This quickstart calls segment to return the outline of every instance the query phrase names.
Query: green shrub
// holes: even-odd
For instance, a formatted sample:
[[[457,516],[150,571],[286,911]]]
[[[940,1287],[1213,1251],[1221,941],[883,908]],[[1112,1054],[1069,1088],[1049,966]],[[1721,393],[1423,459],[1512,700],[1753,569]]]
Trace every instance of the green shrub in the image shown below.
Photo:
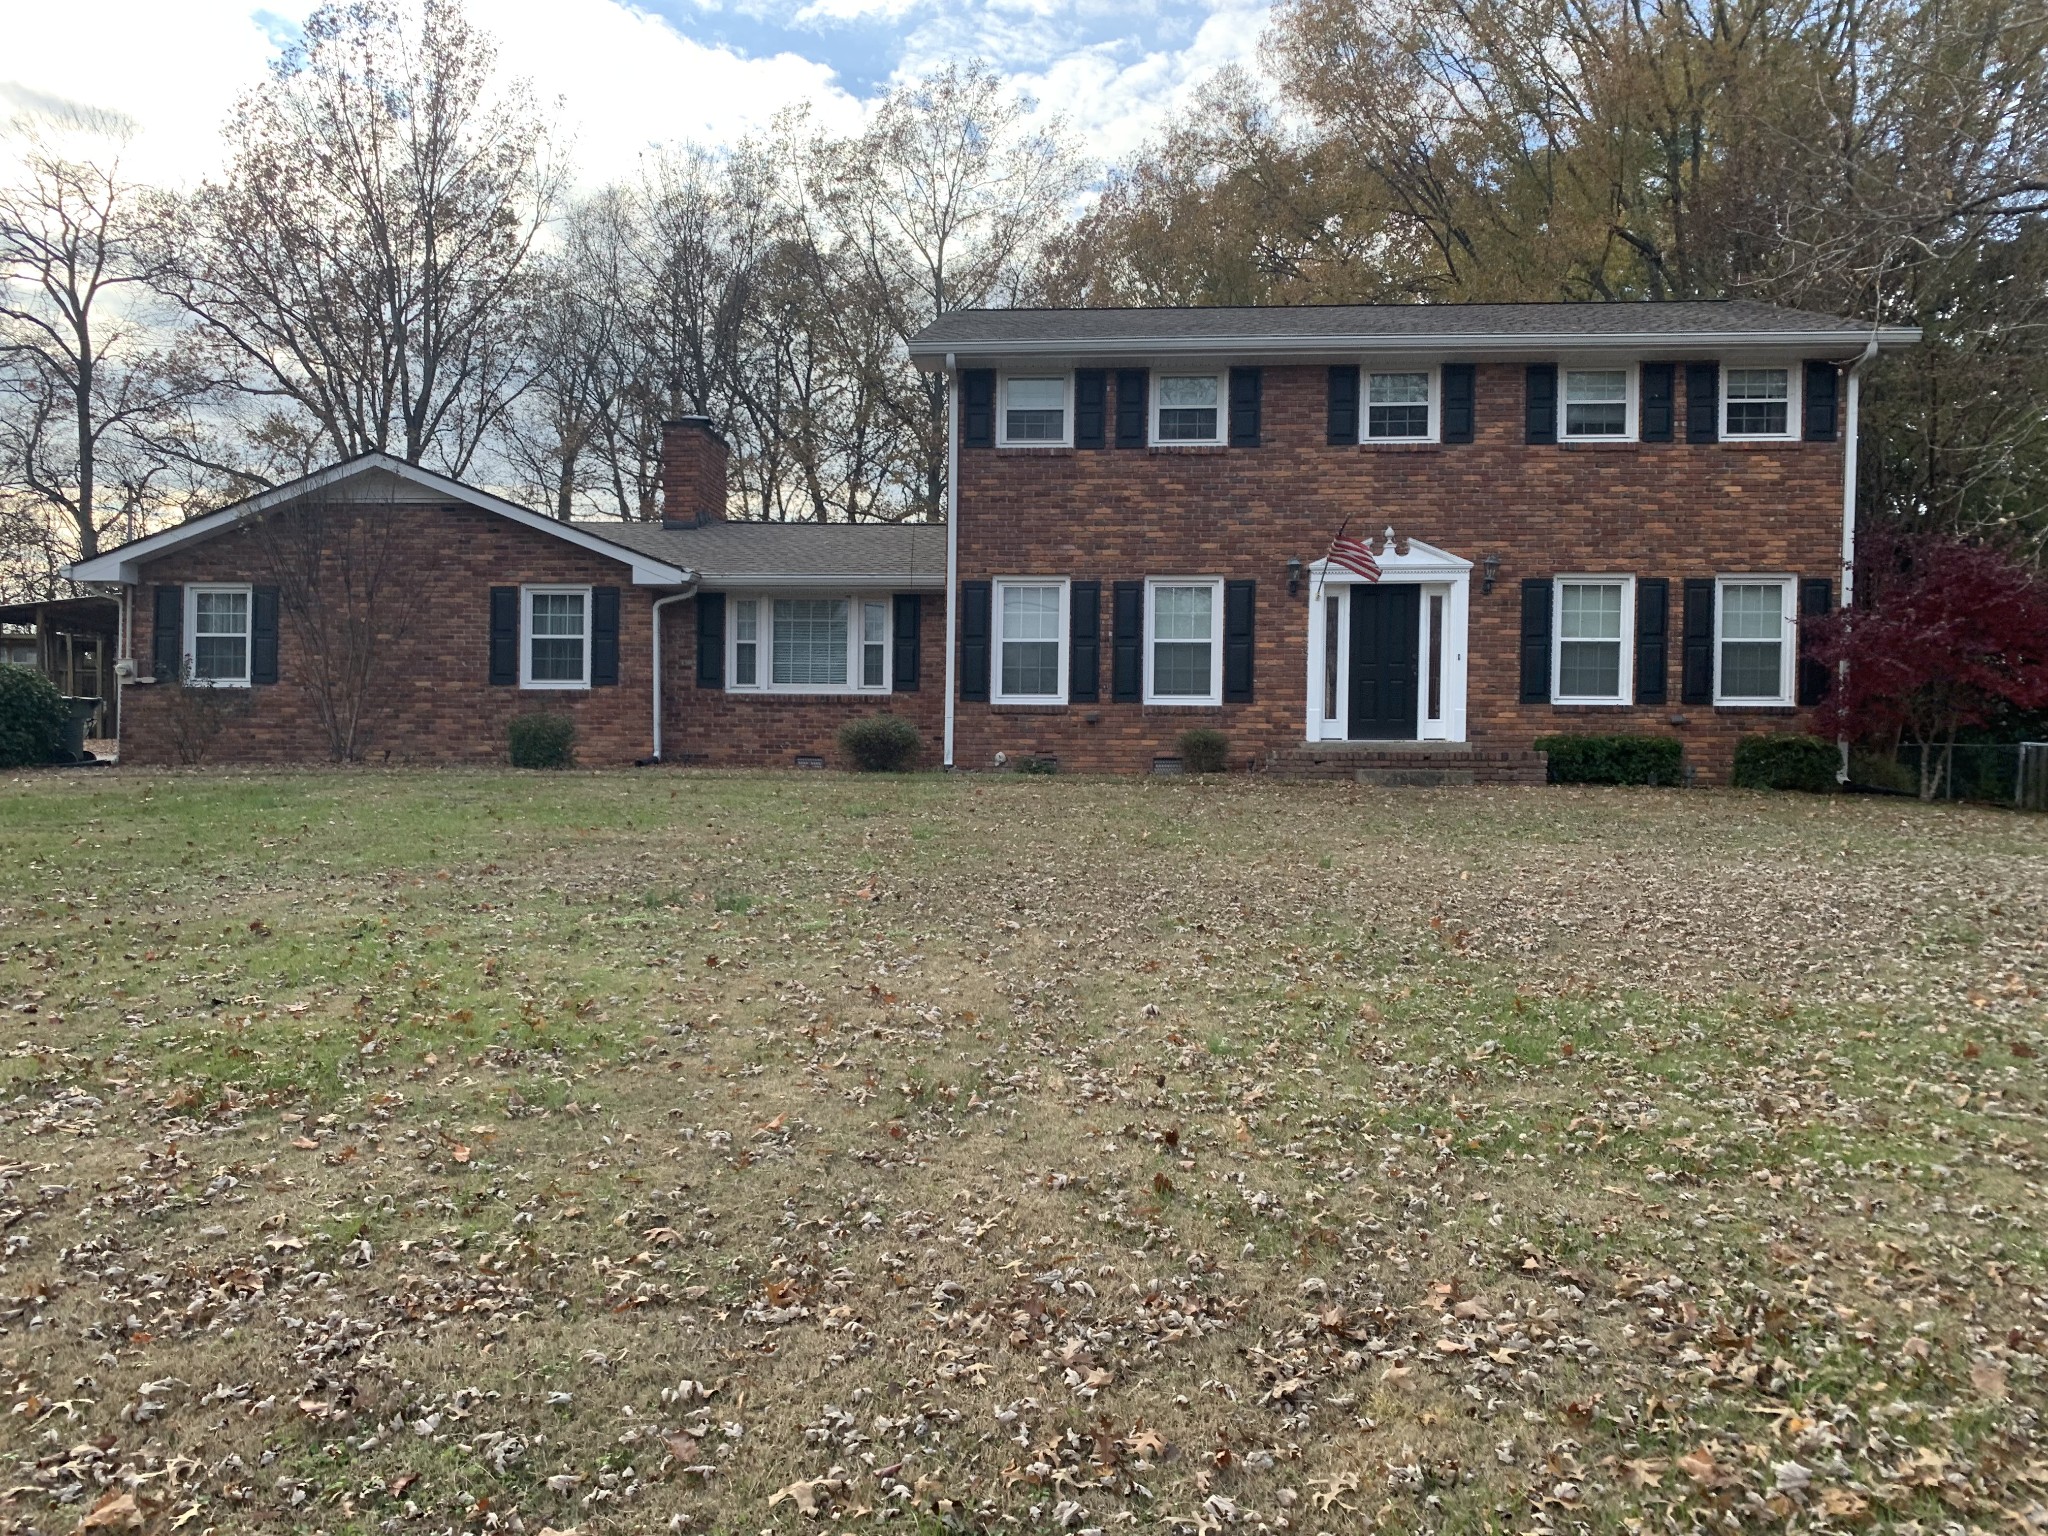
[[[1200,727],[1186,730],[1177,738],[1184,771],[1191,773],[1208,773],[1225,771],[1228,743],[1225,734],[1213,728]]]
[[[901,772],[916,767],[922,748],[921,738],[915,724],[901,717],[885,713],[849,721],[839,730],[837,739],[840,753],[857,770],[867,772]]]
[[[1919,793],[1919,778],[1916,768],[1900,762],[1890,753],[1852,748],[1850,759],[1850,781],[1853,785],[1915,795]]]
[[[1677,785],[1680,781],[1682,748],[1678,738],[1643,734],[1616,734],[1612,735],[1560,735],[1537,739],[1535,748],[1548,754],[1548,778],[1551,783],[1658,785]]]
[[[1809,735],[1770,734],[1744,737],[1736,746],[1732,781],[1735,787],[1829,793],[1838,789],[1836,774],[1841,759],[1836,744]]]
[[[0,769],[39,765],[54,761],[61,747],[63,730],[70,712],[54,684],[34,669],[0,663]]]
[[[567,716],[536,712],[511,720],[508,730],[511,763],[514,767],[538,769],[565,769],[574,767],[575,726]]]
[[[1015,759],[1014,768],[1017,773],[1031,775],[1050,775],[1058,773],[1058,760],[1056,756],[1026,755]]]

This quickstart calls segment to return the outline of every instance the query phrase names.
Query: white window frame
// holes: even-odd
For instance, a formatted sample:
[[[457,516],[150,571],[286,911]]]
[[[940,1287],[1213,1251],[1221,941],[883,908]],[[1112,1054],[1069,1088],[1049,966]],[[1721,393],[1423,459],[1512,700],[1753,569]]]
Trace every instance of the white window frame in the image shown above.
[[[1714,581],[1714,705],[1721,709],[1785,709],[1792,704],[1792,682],[1799,666],[1799,577],[1768,574],[1750,576],[1715,576]],[[1726,698],[1721,691],[1721,617],[1724,593],[1731,587],[1779,587],[1785,594],[1779,605],[1778,690],[1777,698]]]
[[[1621,707],[1633,705],[1633,656],[1635,645],[1635,578],[1631,575],[1589,573],[1560,575],[1553,580],[1551,661],[1550,665],[1551,701],[1555,705]],[[1563,633],[1563,592],[1566,584],[1620,586],[1621,593],[1620,665],[1618,675],[1619,695],[1610,697],[1567,695],[1560,692]]]
[[[1146,578],[1143,638],[1143,700],[1147,706],[1206,708],[1218,706],[1221,702],[1223,659],[1222,651],[1224,582],[1222,577],[1184,576],[1180,577],[1150,577]],[[1212,590],[1211,617],[1211,689],[1206,696],[1179,695],[1161,696],[1155,693],[1154,680],[1156,593],[1161,587],[1206,587]]]
[[[1395,366],[1383,364],[1375,368],[1369,362],[1361,370],[1359,430],[1361,444],[1368,447],[1436,443],[1441,439],[1441,368],[1435,365]],[[1421,436],[1375,438],[1370,436],[1371,380],[1374,375],[1407,374],[1422,373],[1428,379],[1427,431]]]
[[[1717,424],[1721,440],[1735,442],[1787,442],[1801,439],[1803,420],[1803,367],[1795,363],[1769,359],[1722,359],[1717,384],[1719,419]],[[1729,430],[1730,401],[1726,381],[1730,370],[1781,369],[1787,374],[1786,429],[1780,433],[1736,433]]]
[[[1558,368],[1555,436],[1559,445],[1637,442],[1640,435],[1640,367],[1635,363],[1617,365],[1609,360],[1559,361]],[[1623,372],[1625,380],[1625,428],[1621,434],[1571,435],[1567,433],[1569,376],[1573,373],[1610,372]]]
[[[1067,577],[1019,577],[995,578],[992,583],[990,625],[990,698],[994,704],[1067,705],[1070,684],[1071,584]],[[1059,594],[1057,634],[1058,653],[1057,674],[1059,685],[1057,693],[1048,695],[1007,694],[1003,688],[1003,595],[1007,588],[1039,588],[1056,587]]]
[[[594,620],[591,587],[572,584],[535,584],[520,587],[520,687],[525,690],[587,690],[591,687],[592,635]],[[580,680],[537,680],[532,676],[533,600],[536,595],[579,595],[583,596],[582,676]]]
[[[1027,371],[1018,373],[1013,377],[1028,379],[1058,378],[1063,385],[1062,417],[1063,431],[1058,439],[1013,439],[1008,436],[1007,428],[1009,387],[1013,376],[1007,372],[1000,375],[998,381],[997,420],[997,447],[1037,448],[1072,447],[1074,436],[1074,387],[1072,374],[1049,370],[1044,372]]]
[[[1148,383],[1149,442],[1154,447],[1209,447],[1226,445],[1229,439],[1229,375],[1227,369],[1190,368],[1167,371],[1154,368]],[[1162,391],[1159,386],[1166,377],[1181,378],[1212,377],[1217,385],[1217,432],[1213,438],[1161,440],[1159,430]]]
[[[183,660],[190,663],[191,675],[180,679],[188,687],[252,688],[254,603],[252,584],[210,582],[190,585],[185,588],[182,642]],[[245,610],[247,625],[243,635],[243,672],[238,678],[202,678],[197,675],[197,618],[198,598],[202,594],[242,595],[246,599]]]
[[[724,692],[741,695],[884,696],[894,691],[894,595],[871,591],[811,590],[741,591],[727,593],[727,620],[724,626]],[[775,606],[776,601],[843,601],[848,603],[846,684],[779,684],[773,681]],[[863,651],[863,605],[872,602],[881,606],[884,614],[882,684],[876,687],[861,684]],[[737,605],[744,602],[756,603],[756,648],[755,683],[743,685],[737,681],[738,633]]]

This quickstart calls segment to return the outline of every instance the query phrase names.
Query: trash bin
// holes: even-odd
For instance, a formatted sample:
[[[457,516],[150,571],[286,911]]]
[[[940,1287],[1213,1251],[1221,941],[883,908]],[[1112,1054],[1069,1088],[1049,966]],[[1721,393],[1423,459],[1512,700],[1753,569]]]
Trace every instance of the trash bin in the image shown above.
[[[75,764],[97,761],[96,757],[86,752],[84,745],[87,727],[103,701],[95,697],[67,697],[63,700],[70,710],[64,726],[59,756],[59,762]]]

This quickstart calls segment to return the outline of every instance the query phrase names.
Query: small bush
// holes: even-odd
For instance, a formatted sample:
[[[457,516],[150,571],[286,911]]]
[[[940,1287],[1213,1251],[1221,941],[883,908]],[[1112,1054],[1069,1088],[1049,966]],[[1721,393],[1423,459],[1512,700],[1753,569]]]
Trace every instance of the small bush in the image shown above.
[[[34,669],[0,663],[0,769],[40,765],[54,761],[61,747],[63,730],[70,712],[54,684]]]
[[[1919,778],[1916,768],[1900,762],[1892,754],[1852,748],[1850,760],[1850,783],[1859,787],[1915,795],[1919,793]]]
[[[1829,793],[1837,789],[1836,773],[1841,759],[1837,745],[1813,736],[1789,734],[1772,734],[1745,737],[1736,745],[1732,781],[1735,787]]]
[[[1014,765],[1016,773],[1030,775],[1052,775],[1058,773],[1058,760],[1056,756],[1026,755],[1016,759]]]
[[[1188,773],[1210,773],[1225,771],[1228,745],[1226,736],[1221,731],[1211,728],[1193,728],[1181,733],[1178,743],[1184,769]]]
[[[1613,735],[1561,735],[1537,739],[1534,748],[1548,753],[1548,779],[1553,783],[1653,785],[1673,786],[1680,782],[1682,748],[1678,738],[1643,734],[1617,734]]]
[[[840,753],[857,770],[865,772],[901,772],[915,767],[922,749],[921,739],[915,724],[901,717],[885,713],[850,721],[840,728],[837,739]]]
[[[574,766],[575,726],[567,716],[543,713],[536,713],[515,718],[510,723],[508,731],[511,763],[514,767],[537,769],[568,769]]]

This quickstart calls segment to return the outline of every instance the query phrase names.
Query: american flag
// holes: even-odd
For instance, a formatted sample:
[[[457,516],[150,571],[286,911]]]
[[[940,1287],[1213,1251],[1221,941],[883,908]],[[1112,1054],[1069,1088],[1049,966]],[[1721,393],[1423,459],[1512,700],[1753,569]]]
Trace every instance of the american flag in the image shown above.
[[[1369,582],[1377,582],[1380,577],[1380,568],[1368,544],[1355,538],[1347,538],[1341,533],[1333,539],[1326,556],[1327,561],[1341,566]]]

